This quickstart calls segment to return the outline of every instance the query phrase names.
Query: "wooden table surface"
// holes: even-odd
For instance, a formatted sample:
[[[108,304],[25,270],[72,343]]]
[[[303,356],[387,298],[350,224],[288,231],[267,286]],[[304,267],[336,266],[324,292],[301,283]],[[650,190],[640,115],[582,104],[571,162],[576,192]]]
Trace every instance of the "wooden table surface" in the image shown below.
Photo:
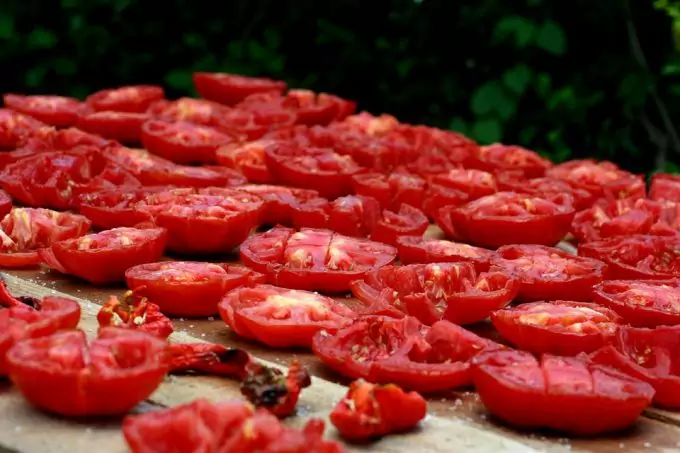
[[[650,408],[630,431],[613,437],[590,439],[571,439],[544,433],[523,433],[504,427],[488,417],[476,395],[471,392],[452,392],[430,400],[430,414],[417,431],[406,434],[388,437],[368,445],[357,446],[347,445],[347,452],[411,453],[415,450],[425,453],[472,452],[476,453],[563,452],[571,451],[600,453],[627,452],[680,452],[680,414]],[[0,384],[0,452],[43,453],[121,453],[127,450],[119,428],[121,420],[73,421],[47,415],[30,407],[9,384]],[[325,368],[310,352],[270,350],[236,337],[217,316],[213,319],[174,319],[176,332],[170,337],[173,342],[206,341],[245,349],[261,360],[284,367],[293,357],[301,360],[315,377],[313,385],[302,392],[297,417],[290,418],[286,423],[297,424],[310,417],[326,418],[337,401],[345,394],[347,381]],[[18,295],[43,296],[60,292],[76,299],[82,304],[81,328],[92,335],[97,331],[96,312],[110,294],[122,295],[124,287],[97,288],[59,274],[43,269],[5,272],[5,277],[11,290]],[[155,405],[172,406],[202,397],[214,400],[241,398],[236,381],[219,378],[196,376],[171,376],[149,400]],[[335,438],[336,434],[332,426],[327,423],[326,436]]]

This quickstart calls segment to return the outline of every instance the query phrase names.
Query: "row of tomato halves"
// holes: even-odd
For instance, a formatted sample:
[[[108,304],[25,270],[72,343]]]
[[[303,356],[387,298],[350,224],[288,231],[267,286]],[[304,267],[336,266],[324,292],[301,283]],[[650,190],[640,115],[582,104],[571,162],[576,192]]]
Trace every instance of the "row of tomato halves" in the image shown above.
[[[273,347],[310,347],[323,362],[345,376],[426,393],[474,385],[490,412],[509,423],[525,427],[548,427],[576,434],[593,434],[627,428],[651,402],[670,408],[679,407],[675,361],[678,354],[680,314],[678,210],[680,179],[674,175],[656,174],[648,192],[644,179],[607,162],[573,161],[556,165],[518,146],[480,146],[457,133],[401,123],[389,115],[354,114],[355,104],[335,96],[285,88],[282,82],[221,74],[195,74],[196,89],[205,99],[165,100],[161,87],[135,86],[97,92],[84,102],[57,96],[4,95],[6,109],[0,110],[0,183],[8,194],[3,203],[1,267],[47,266],[98,285],[126,280],[131,291],[122,302],[114,298],[99,312],[99,323],[130,329],[104,329],[83,358],[83,347],[66,356],[75,371],[107,366],[125,372],[149,365],[138,357],[112,360],[107,352],[133,341],[130,330],[143,330],[166,339],[173,329],[168,316],[210,316],[218,312],[235,333]],[[28,399],[40,407],[66,415],[126,412],[159,385],[140,385],[127,404],[96,400],[96,392],[56,401],[30,383],[38,369],[53,369],[44,362],[30,368],[28,357],[57,360],[49,351],[66,341],[82,345],[86,338],[76,331],[49,335],[78,322],[55,322],[48,305],[7,297],[6,323],[6,370]],[[141,337],[161,377],[169,370],[191,370],[240,377],[244,394],[277,415],[289,414],[308,379],[299,364],[293,364],[287,377],[254,363],[245,352],[214,345],[169,346],[176,352],[154,354],[153,337]],[[425,414],[425,401],[416,393],[359,380],[330,418],[346,438],[374,437],[413,427]],[[194,418],[213,417],[223,406],[201,402],[135,418],[145,432]],[[194,262],[158,262],[164,252],[204,255],[229,252],[238,247],[245,267]],[[229,435],[238,442],[238,427],[259,425],[258,413],[241,416],[233,425],[207,428],[212,438],[183,439],[196,451]],[[322,440],[317,422],[297,434],[266,433],[272,440],[287,437],[327,452],[339,446]],[[490,318],[507,347],[460,327]],[[160,451],[154,440],[144,440],[130,428],[125,433],[134,451]],[[579,257],[551,247],[570,233],[579,241]],[[352,308],[314,291],[332,294],[351,291],[362,303]],[[422,237],[432,219],[451,240]],[[250,236],[261,225],[281,226]],[[49,323],[50,330],[25,313]],[[121,145],[143,144],[146,151]],[[87,235],[91,225],[104,231]],[[11,208],[13,202],[34,208]],[[410,404],[413,410],[390,410]]]

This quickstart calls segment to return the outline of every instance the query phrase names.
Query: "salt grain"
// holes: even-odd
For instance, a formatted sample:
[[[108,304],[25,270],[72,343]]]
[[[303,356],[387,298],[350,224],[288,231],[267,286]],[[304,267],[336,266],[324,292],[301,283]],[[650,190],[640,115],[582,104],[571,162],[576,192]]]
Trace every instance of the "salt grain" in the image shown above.
[[[215,319],[215,318],[211,316],[212,317],[208,317],[208,321],[214,321]]]

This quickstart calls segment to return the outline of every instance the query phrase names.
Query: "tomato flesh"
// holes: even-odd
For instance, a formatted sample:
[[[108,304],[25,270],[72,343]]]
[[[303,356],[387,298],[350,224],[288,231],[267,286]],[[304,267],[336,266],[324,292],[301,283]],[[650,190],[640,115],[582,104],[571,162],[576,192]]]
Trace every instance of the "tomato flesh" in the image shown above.
[[[610,280],[601,283],[595,287],[594,301],[615,311],[627,321],[631,326],[652,328],[662,325],[675,325],[680,324],[680,285],[678,281],[640,281]]]

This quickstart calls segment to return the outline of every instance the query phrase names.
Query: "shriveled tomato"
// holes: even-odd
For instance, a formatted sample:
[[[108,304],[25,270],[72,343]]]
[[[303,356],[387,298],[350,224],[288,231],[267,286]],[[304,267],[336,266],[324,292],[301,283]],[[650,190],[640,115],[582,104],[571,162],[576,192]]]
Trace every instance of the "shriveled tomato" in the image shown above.
[[[167,368],[164,362],[166,342],[145,333],[109,327],[100,330],[97,338],[88,345],[85,332],[79,330],[63,332],[44,337],[19,342],[6,354],[10,378],[25,398],[38,408],[64,416],[88,416],[124,414],[153,393],[163,381]]]
[[[374,385],[361,379],[351,383],[347,395],[335,407],[330,415],[330,420],[343,438],[354,440],[364,440],[410,430],[416,426],[427,414],[427,402],[422,396],[415,392],[405,392],[399,387],[393,384],[381,385]]]
[[[205,125],[209,125],[214,124],[215,118],[227,112],[228,108],[221,104],[203,99],[199,99],[183,97],[173,101],[161,100],[153,102],[149,107],[146,112],[151,117],[162,121],[175,122],[179,121]]]
[[[293,214],[295,209],[299,204],[303,204],[310,200],[318,198],[318,192],[314,190],[293,188],[282,186],[257,184],[259,185],[244,185],[237,188],[237,190],[242,191],[256,195],[262,198],[265,202],[265,208],[262,221],[266,225],[292,225],[293,221]]]
[[[0,221],[0,267],[9,268],[32,266],[40,264],[41,260],[36,249],[50,246],[53,242],[82,236],[89,230],[91,222],[83,216],[66,212],[60,212],[39,208],[15,208]]]
[[[270,106],[263,106],[262,108],[244,109],[231,109],[215,118],[213,125],[218,129],[232,135],[249,140],[256,140],[262,138],[268,133],[278,129],[291,127],[295,124],[296,116],[294,112],[280,108],[273,108]]]
[[[507,305],[516,297],[519,287],[518,281],[501,272],[482,273],[478,275],[470,263],[433,263],[431,264],[414,264],[403,266],[387,266],[367,274],[364,280],[352,281],[351,288],[353,295],[365,304],[364,313],[385,314],[386,304],[396,310],[390,310],[391,316],[398,317],[409,315],[415,317],[425,324],[431,325],[443,318],[457,324],[469,324],[484,320],[494,311]],[[385,289],[391,290],[386,294]]]
[[[0,108],[0,150],[12,150],[19,147],[33,134],[39,129],[46,126],[44,123],[30,116],[5,108]]]
[[[275,348],[298,347],[310,348],[313,335],[322,329],[332,333],[348,324],[354,316],[354,312],[343,304],[331,298],[307,291],[291,290],[269,285],[258,285],[253,287],[243,287],[229,291],[219,303],[219,310],[223,320],[238,334]]]
[[[171,320],[161,313],[159,306],[148,301],[146,297],[141,296],[134,291],[127,291],[120,300],[115,296],[110,296],[101,308],[97,314],[97,322],[101,328],[109,326],[138,330],[151,334],[162,339],[166,339],[173,333],[174,328]]]
[[[139,211],[135,208],[135,204],[150,194],[167,190],[166,186],[152,186],[125,190],[119,189],[109,189],[85,194],[80,197],[79,212],[91,221],[92,225],[100,229],[110,229],[118,227],[133,227],[143,222],[151,220],[152,216],[148,213]]]
[[[630,325],[640,327],[655,327],[661,325],[675,325],[680,324],[680,280],[637,281],[623,280],[609,280],[598,284],[594,289],[594,301],[615,311]]]
[[[149,119],[149,115],[142,113],[121,112],[113,111],[99,111],[81,115],[76,122],[76,126],[84,131],[100,135],[105,138],[119,141],[125,143],[140,143],[142,125]]]
[[[349,195],[337,198],[331,202],[323,198],[310,199],[303,203],[299,203],[294,209],[292,218],[295,228],[327,228],[344,235],[359,237],[369,236],[374,230],[381,216],[379,202],[373,198],[359,195]]]
[[[289,365],[286,375],[280,369],[251,361],[246,367],[246,374],[243,379],[240,386],[241,393],[246,399],[257,407],[264,408],[270,413],[280,418],[288,417],[294,413],[302,389],[311,386],[311,378],[306,368],[297,360],[293,359]]]
[[[330,149],[322,148],[303,148],[291,142],[280,142],[269,146],[265,150],[266,164],[272,174],[278,182],[295,187],[317,190],[321,196],[331,199],[351,193],[351,177],[362,170],[351,157],[339,155]]]
[[[666,200],[667,201],[680,202],[680,176],[676,174],[662,173],[657,173],[652,176],[649,192],[649,198],[653,200],[662,201]]]
[[[217,264],[201,262],[181,261],[164,261],[162,262],[142,264],[129,268],[125,273],[125,279],[128,287],[133,290],[137,290],[151,301],[159,306],[162,312],[174,316],[184,316],[188,317],[209,316],[218,313],[217,304],[225,293],[240,286],[249,286],[265,281],[265,276],[239,265]]]
[[[371,234],[371,239],[380,242],[392,245],[396,245],[398,239],[402,237],[421,237],[428,228],[430,224],[427,217],[421,210],[407,204],[402,204],[398,211],[394,212],[389,210],[384,210],[380,219],[376,224]]]
[[[552,162],[543,158],[535,152],[518,146],[495,143],[495,144],[480,147],[478,152],[473,154],[471,159],[467,164],[472,167],[492,172],[496,172],[510,170],[516,170],[520,171],[529,178],[540,177],[552,166]]]
[[[264,139],[250,142],[240,143],[232,143],[219,147],[216,151],[216,157],[217,163],[238,171],[244,175],[250,182],[264,184],[272,183],[274,179],[266,164],[264,148],[276,142],[272,140]]]
[[[568,356],[573,356],[583,352],[591,352],[603,346],[611,341],[623,319],[612,310],[593,303],[567,301],[541,302],[525,303],[515,307],[498,310],[491,315],[492,322],[503,338],[519,348],[536,354],[549,353]]]
[[[68,127],[74,125],[78,118],[79,114],[83,109],[83,104],[77,99],[63,96],[6,94],[3,96],[4,106],[7,108],[34,118],[46,124],[58,127]]]
[[[376,173],[367,173],[355,175],[352,179],[352,185],[356,194],[373,197],[379,201],[382,208],[387,209],[398,210],[403,203],[409,204],[415,207],[421,207],[427,183],[422,177],[405,172],[400,171],[392,173],[388,176]]]
[[[76,238],[53,242],[49,248],[40,249],[39,254],[44,263],[57,271],[75,276],[94,284],[105,284],[123,281],[125,271],[134,265],[156,261],[160,258],[163,253],[167,240],[167,231],[162,228],[141,229],[121,227]]]
[[[138,113],[144,113],[152,103],[164,98],[164,91],[162,87],[154,85],[134,85],[117,88],[100,90],[92,94],[86,98],[85,102],[88,106],[96,111],[108,111]]]
[[[363,378],[376,383],[392,383],[404,388],[422,392],[437,392],[466,386],[470,384],[469,361],[482,350],[500,347],[495,342],[483,339],[468,331],[447,321],[441,321],[428,328],[412,317],[397,319],[375,316],[365,316],[356,319],[353,323],[332,335],[322,331],[315,335],[312,344],[314,354],[328,366],[346,377]]]
[[[520,287],[517,299],[523,302],[567,299],[573,301],[582,301],[587,302],[593,300],[593,287],[604,279],[606,266],[603,262],[590,258],[575,256],[562,250],[550,247],[537,245],[507,245],[499,248],[491,259],[494,269],[500,269],[516,277],[520,282]]]
[[[267,275],[269,283],[289,288],[333,292],[343,292],[349,290],[350,281],[362,278],[367,272],[391,263],[396,257],[396,249],[388,245],[375,242],[366,239],[352,238],[327,230],[308,229],[304,228],[297,232],[293,229],[282,227],[276,227],[264,233],[257,234],[247,239],[240,247],[240,259],[248,266]]]
[[[401,237],[397,239],[396,247],[398,248],[399,259],[402,264],[425,263],[458,262],[468,262],[473,264],[478,273],[487,271],[490,265],[490,261],[494,253],[489,250],[464,244],[443,240],[431,238],[413,237]]]
[[[445,207],[439,212],[445,218],[447,213],[457,234],[467,242],[484,247],[495,248],[508,244],[530,244],[553,245],[562,240],[569,230],[575,213],[570,196],[566,194],[560,195],[549,200],[524,194],[508,192],[499,192],[495,194],[483,197],[459,207]]]
[[[203,126],[185,122],[177,122],[173,123],[155,120],[145,122],[141,129],[141,141],[144,147],[151,152],[178,164],[189,164],[198,163],[209,164],[216,163],[216,148],[235,140],[233,137],[208,126]]]
[[[252,194],[228,188],[209,188],[198,189],[176,189],[147,195],[144,199],[136,203],[136,209],[144,213],[149,213],[157,225],[166,228],[168,232],[168,250],[182,254],[218,254],[230,253],[237,247],[260,225],[265,206],[261,198]]]
[[[433,220],[437,223],[442,223],[442,219],[439,219],[439,212],[443,207],[452,206],[460,206],[465,204],[470,200],[470,196],[466,193],[459,190],[443,186],[438,184],[430,183],[425,193],[422,205],[422,209],[429,219]]]
[[[478,144],[461,134],[451,131],[424,126],[417,126],[401,124],[390,134],[405,140],[413,147],[419,157],[407,164],[410,170],[423,176],[427,176],[458,167],[469,161],[469,159],[479,151]],[[443,161],[447,163],[442,165]]]
[[[586,190],[597,198],[606,197],[610,199],[639,198],[644,197],[646,188],[642,178],[620,169],[618,166],[608,161],[597,161],[590,159],[582,159],[578,160],[572,160],[555,166],[547,171],[546,176],[563,180],[577,188]]]
[[[194,85],[200,96],[206,99],[228,105],[233,105],[239,103],[248,96],[255,93],[270,92],[282,93],[287,87],[286,82],[263,78],[249,77],[224,73],[194,72],[193,77]]]
[[[316,93],[310,90],[294,89],[283,95],[274,91],[253,94],[244,99],[237,107],[243,109],[252,109],[272,107],[293,110],[297,118],[296,123],[310,125],[326,125],[335,120],[341,120],[354,112],[357,104],[326,93]]]
[[[383,114],[376,116],[364,111],[349,116],[342,122],[346,128],[358,131],[368,135],[377,137],[382,136],[396,129],[400,124],[398,120],[393,116],[388,114]]]
[[[242,379],[249,374],[249,370],[254,364],[252,357],[247,351],[239,348],[233,348],[211,343],[201,342],[194,343],[170,343],[168,354],[169,373],[183,373],[190,372],[203,375],[219,376]]]
[[[442,186],[458,190],[468,194],[469,200],[473,200],[488,195],[494,194],[497,190],[496,180],[493,174],[485,171],[473,169],[464,169],[452,169],[445,173],[437,175],[430,178],[431,182]]]
[[[680,237],[671,237],[640,235],[633,235],[612,238],[578,245],[578,255],[597,259],[607,264],[607,279],[665,279],[680,277]]]
[[[568,433],[580,435],[593,435],[622,430],[633,424],[652,400],[655,391],[649,384],[627,376],[607,367],[589,364],[576,358],[545,355],[539,361],[528,352],[507,350],[482,353],[472,360],[472,379],[483,404],[492,415],[509,424],[524,428],[549,428]]]
[[[564,180],[547,177],[535,178],[527,178],[522,171],[507,171],[496,174],[497,185],[500,190],[505,191],[523,193],[538,197],[552,197],[562,194],[568,194],[572,196],[575,209],[578,211],[591,207],[594,202],[596,197],[587,190],[573,186]]]

